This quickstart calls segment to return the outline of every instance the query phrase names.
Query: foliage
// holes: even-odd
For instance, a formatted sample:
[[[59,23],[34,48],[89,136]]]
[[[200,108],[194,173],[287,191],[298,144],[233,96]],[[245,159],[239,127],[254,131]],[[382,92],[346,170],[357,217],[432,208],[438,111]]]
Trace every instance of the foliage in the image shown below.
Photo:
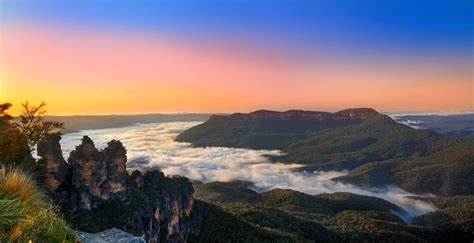
[[[262,228],[269,229],[280,232],[285,232],[302,238],[306,240],[320,242],[328,242],[341,240],[340,238],[336,233],[324,226],[318,221],[309,219],[285,210],[282,210],[277,207],[263,207],[254,205],[240,204],[231,204],[223,207],[228,211],[231,212],[239,218],[250,223]]]
[[[73,227],[81,231],[96,233],[102,231],[112,228],[118,228],[135,235],[142,235],[150,225],[144,225],[142,217],[154,217],[156,207],[164,203],[171,198],[178,198],[184,193],[190,193],[191,186],[187,178],[177,176],[173,177],[167,177],[159,170],[146,171],[144,175],[145,185],[139,188],[132,185],[127,192],[127,200],[106,200],[97,207],[90,210],[78,210],[65,212],[65,218],[71,223]],[[167,233],[167,229],[163,228],[159,232],[160,241],[166,241]],[[185,217],[184,221],[191,222],[195,219],[190,217]],[[159,227],[167,227],[164,223]]]
[[[10,103],[2,103],[4,104],[0,104],[0,122],[3,122],[8,121],[12,119],[12,116],[7,113],[8,109],[11,108],[12,104]]]
[[[309,171],[320,170],[349,170],[349,175],[337,179],[351,183],[371,187],[391,184],[395,184],[408,191],[441,195],[465,195],[474,194],[474,188],[470,185],[474,184],[474,137],[458,138],[447,137],[428,130],[417,130],[401,124],[397,123],[387,116],[378,114],[368,119],[362,120],[332,121],[319,121],[300,119],[244,119],[240,120],[224,119],[213,119],[185,131],[177,137],[177,141],[190,142],[195,146],[215,146],[238,147],[258,149],[279,149],[285,152],[284,156],[272,159],[284,162],[296,162],[306,165],[300,169]]]
[[[8,110],[12,105],[9,103],[0,104],[0,165],[27,165],[34,161],[31,155],[31,153],[38,142],[47,136],[53,133],[59,133],[63,127],[63,123],[52,121],[46,121],[42,118],[46,111],[44,108],[46,105],[43,101],[39,106],[30,105],[27,101],[23,104],[23,111],[18,121],[14,121],[11,115],[8,114]]]
[[[471,242],[474,238],[474,196],[453,196],[449,197],[442,197],[426,198],[423,199],[436,205],[440,210],[424,215],[418,217],[414,219],[414,224],[420,225],[432,228],[435,230],[438,238],[445,242]]]
[[[391,183],[395,183],[405,190],[418,193],[430,192],[439,195],[470,195],[474,194],[474,189],[472,186],[474,183],[474,153],[472,149],[474,146],[474,137],[469,137],[453,143],[444,147],[440,150],[425,157],[414,157],[399,159],[395,159],[378,162],[367,163],[354,169],[347,175],[337,179],[348,183],[352,183],[372,187],[380,186]]]
[[[8,169],[0,180],[0,242],[7,241],[27,242],[33,240],[40,242],[46,241],[51,242],[71,242],[75,240],[75,234],[58,215],[55,209],[50,206],[46,196],[36,185],[34,179],[29,175],[17,168],[13,169]]]
[[[222,182],[212,182],[205,184],[201,184],[193,183],[193,185],[196,190],[193,195],[195,198],[199,198],[204,199],[207,201],[219,204],[224,203],[250,202],[256,202],[260,195],[256,192],[245,187],[250,184],[244,182],[238,181],[224,183]]]
[[[436,240],[433,231],[425,227],[406,225],[398,216],[391,214],[392,210],[399,210],[398,207],[382,199],[367,196],[363,196],[347,193],[336,193],[313,196],[287,189],[274,189],[268,192],[258,193],[246,188],[246,184],[241,182],[214,182],[206,184],[195,184],[195,196],[199,199],[211,203],[215,203],[241,220],[262,229],[288,234],[308,241],[325,242],[346,242],[350,241],[363,242],[376,242],[380,241],[399,242]],[[215,226],[223,223],[215,218]],[[242,198],[242,200],[233,200],[237,198]]]
[[[63,127],[63,123],[54,121],[44,121],[43,116],[46,112],[45,108],[47,103],[41,102],[38,106],[32,105],[31,106],[27,100],[23,105],[22,103],[23,109],[22,113],[19,117],[20,122],[16,124],[21,134],[26,140],[30,148],[34,148],[39,141],[43,139],[47,136],[52,133],[59,133]]]
[[[242,220],[214,205],[197,200],[193,209],[193,215],[200,215],[202,218],[200,222],[200,232],[192,236],[189,240],[191,242],[302,242],[305,240],[294,235],[252,225]]]
[[[38,106],[31,106],[27,101],[23,106],[24,110],[18,121],[14,121],[13,117],[7,111],[12,106],[10,103],[0,104],[0,162],[2,175],[0,179],[0,242],[8,241],[27,242],[31,240],[42,242],[62,242],[75,240],[75,234],[59,216],[56,209],[51,205],[47,197],[38,187],[35,180],[26,171],[34,171],[35,166],[31,152],[36,143],[51,133],[58,132],[63,124],[55,122],[44,121],[42,117],[45,112],[43,102]]]
[[[8,109],[12,106],[9,102],[4,104],[0,104],[0,165],[14,164],[32,160],[30,150],[25,139],[12,121],[12,116],[7,113]]]

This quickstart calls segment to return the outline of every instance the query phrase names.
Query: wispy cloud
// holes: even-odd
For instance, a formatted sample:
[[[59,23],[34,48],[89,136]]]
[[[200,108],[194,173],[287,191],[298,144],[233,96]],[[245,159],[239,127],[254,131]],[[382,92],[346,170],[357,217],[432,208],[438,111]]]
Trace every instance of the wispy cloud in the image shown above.
[[[266,191],[276,188],[287,188],[314,195],[322,193],[346,192],[383,198],[403,208],[406,211],[398,214],[403,217],[419,215],[435,210],[434,206],[409,197],[418,195],[410,193],[393,186],[384,188],[372,189],[367,189],[352,185],[333,181],[330,179],[348,173],[343,171],[310,172],[295,170],[303,165],[297,164],[271,163],[266,156],[275,156],[282,155],[282,152],[275,150],[258,150],[218,147],[193,148],[190,144],[174,142],[174,138],[183,131],[191,127],[199,124],[199,122],[175,122],[171,123],[140,124],[122,128],[115,128],[83,131],[79,133],[65,134],[61,142],[66,159],[71,150],[79,144],[83,134],[91,137],[99,148],[105,147],[106,143],[113,139],[120,139],[127,149],[128,161],[128,168],[133,169],[160,168],[166,175],[182,175],[202,182],[239,180],[252,182],[256,191]]]

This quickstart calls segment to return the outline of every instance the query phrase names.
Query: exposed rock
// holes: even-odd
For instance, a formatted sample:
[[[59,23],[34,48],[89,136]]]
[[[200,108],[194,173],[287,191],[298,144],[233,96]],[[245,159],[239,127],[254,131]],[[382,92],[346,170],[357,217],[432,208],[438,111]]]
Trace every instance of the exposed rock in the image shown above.
[[[141,190],[147,194],[148,198],[152,199],[146,205],[142,205],[136,213],[127,223],[126,229],[138,234],[142,234],[146,241],[159,242],[163,241],[172,242],[181,242],[185,241],[191,233],[197,230],[189,216],[191,215],[194,200],[191,194],[195,191],[187,178],[179,177],[168,178],[159,170],[145,172],[144,179],[145,183]]]
[[[75,150],[71,152],[68,161],[72,168],[72,179],[71,183],[76,191],[77,208],[82,209],[90,209],[97,206],[100,200],[105,200],[110,198],[110,193],[109,193],[107,176],[108,176],[106,163],[103,159],[103,155],[96,149],[92,140],[88,136],[84,136],[82,140],[82,144],[77,146]]]
[[[370,108],[355,108],[341,111],[334,113],[313,111],[295,110],[290,110],[283,112],[264,110],[260,110],[246,114],[242,113],[237,113],[230,115],[213,115],[209,120],[220,121],[237,121],[260,120],[298,120],[321,121],[328,121],[351,120],[364,120],[381,114]]]
[[[137,170],[134,170],[130,176],[130,179],[133,184],[137,187],[139,188],[144,186],[144,178],[141,172]]]
[[[61,148],[59,142],[61,138],[59,135],[53,135],[46,138],[46,139],[39,142],[37,148],[37,153],[41,158],[37,162],[40,167],[43,171],[42,175],[43,175],[48,188],[54,193],[60,187],[65,185],[69,179],[71,175],[71,167],[67,164],[62,155]]]
[[[105,163],[106,163],[108,175],[107,174],[108,184],[108,193],[110,193],[110,199],[123,199],[127,196],[124,195],[128,188],[128,174],[126,170],[126,161],[127,163],[126,151],[121,142],[116,140],[113,140],[108,143],[108,147],[107,147],[102,151]]]
[[[348,109],[344,110],[334,113],[334,115],[338,116],[343,119],[367,119],[379,114],[378,112],[371,108],[355,108],[353,109]]]
[[[56,136],[41,142],[38,148],[38,155],[42,157],[39,162],[47,169],[45,184],[49,189],[55,192],[52,196],[55,200],[60,202],[64,210],[69,211],[73,225],[80,226],[80,230],[94,232],[115,227],[125,230],[135,235],[143,236],[148,242],[184,242],[190,234],[197,231],[197,227],[191,217],[194,200],[192,196],[194,189],[188,179],[183,177],[167,177],[159,170],[148,171],[143,175],[138,171],[134,171],[131,176],[127,173],[126,166],[127,159],[126,150],[120,141],[113,140],[109,142],[107,147],[102,151],[96,149],[92,140],[88,137],[84,136],[81,143],[71,152],[68,160],[69,164],[64,161],[59,143],[60,137]],[[135,238],[126,237],[116,238],[110,238],[106,235],[114,236],[115,231],[118,237],[122,234],[114,229],[96,234],[81,233],[80,237],[86,242],[135,242]],[[96,220],[97,215],[106,216],[106,220]],[[114,200],[107,205],[107,200]]]
[[[113,229],[106,230],[95,234],[82,232],[77,232],[77,240],[81,242],[88,243],[145,243],[146,241],[142,238],[134,236],[126,232],[116,228],[111,228]]]
[[[82,142],[75,150],[71,152],[67,164],[62,155],[62,151],[59,143],[60,137],[59,135],[49,137],[38,144],[38,155],[42,158],[37,162],[45,172],[45,184],[49,190],[55,192],[54,198],[62,203],[65,207],[72,210],[81,209],[89,209],[97,207],[102,201],[110,199],[116,199],[125,200],[129,177],[126,168],[127,157],[125,149],[120,141],[113,140],[108,143],[108,147],[101,152],[96,149],[92,140],[86,136],[83,137]],[[68,188],[58,189],[63,185]]]

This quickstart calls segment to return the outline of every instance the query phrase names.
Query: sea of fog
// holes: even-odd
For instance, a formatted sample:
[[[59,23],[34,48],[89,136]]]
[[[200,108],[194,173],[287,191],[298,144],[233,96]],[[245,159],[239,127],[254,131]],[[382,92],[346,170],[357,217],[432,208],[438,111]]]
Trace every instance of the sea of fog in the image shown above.
[[[331,179],[348,173],[343,171],[328,171],[310,172],[295,170],[303,165],[297,164],[271,163],[266,156],[275,156],[283,154],[277,150],[258,150],[220,147],[193,148],[189,143],[174,142],[175,137],[183,131],[201,123],[199,122],[171,122],[167,123],[138,124],[120,128],[113,128],[93,130],[86,130],[76,133],[64,134],[61,143],[65,159],[80,142],[83,135],[91,137],[98,149],[104,148],[109,140],[116,139],[123,143],[127,150],[128,162],[126,166],[130,169],[160,168],[166,175],[182,175],[194,180],[203,182],[240,180],[253,182],[255,191],[266,191],[276,188],[287,188],[314,195],[322,193],[347,192],[364,195],[374,196],[385,199],[403,208],[406,212],[395,212],[408,222],[410,217],[434,211],[435,207],[427,203],[409,198],[413,196],[419,196],[394,187],[367,189],[352,185],[332,181]]]

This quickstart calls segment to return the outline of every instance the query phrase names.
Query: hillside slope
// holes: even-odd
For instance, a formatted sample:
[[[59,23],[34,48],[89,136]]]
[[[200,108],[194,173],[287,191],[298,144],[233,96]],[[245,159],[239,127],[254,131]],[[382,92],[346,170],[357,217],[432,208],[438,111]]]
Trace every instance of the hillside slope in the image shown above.
[[[349,174],[342,177],[336,178],[336,180],[371,187],[376,187],[384,185],[388,183],[394,183],[407,190],[418,193],[431,192],[440,195],[474,195],[474,137],[464,139],[463,142],[455,143],[445,147],[440,151],[431,154],[425,157],[412,157],[367,163],[351,170]]]
[[[382,199],[346,193],[336,193],[313,196],[287,189],[276,189],[262,193],[258,193],[246,187],[246,183],[238,182],[214,182],[206,184],[194,184],[195,191],[194,195],[197,199],[216,204],[236,217],[259,228],[289,234],[306,241],[325,242],[419,242],[428,241],[437,242],[438,236],[435,231],[423,226],[408,225],[392,212],[400,209],[396,206]]]
[[[474,168],[474,153],[472,139],[447,137],[428,130],[417,130],[396,122],[389,117],[369,108],[347,109],[336,113],[291,110],[286,112],[258,111],[247,114],[235,114],[227,116],[213,116],[206,122],[187,130],[177,137],[177,141],[191,143],[195,146],[217,146],[262,149],[280,149],[287,155],[275,159],[285,162],[294,162],[306,165],[302,169],[311,171],[320,170],[348,170],[352,173],[342,180],[366,186],[376,186],[397,183],[401,188],[411,191],[432,193],[442,195],[472,194],[472,187],[459,184],[472,185],[472,172]]]

